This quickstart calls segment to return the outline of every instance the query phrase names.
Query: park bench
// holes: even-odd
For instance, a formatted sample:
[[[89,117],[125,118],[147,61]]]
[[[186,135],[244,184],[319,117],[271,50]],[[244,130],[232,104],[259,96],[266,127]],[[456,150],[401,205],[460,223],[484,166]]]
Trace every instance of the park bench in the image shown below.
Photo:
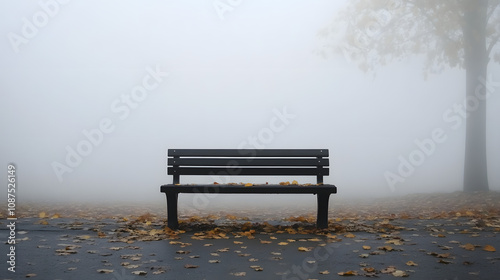
[[[329,175],[329,168],[328,149],[192,149],[168,149],[167,175],[173,175],[173,183],[160,186],[160,191],[166,194],[168,227],[172,229],[178,229],[177,205],[179,193],[205,193],[260,194],[317,194],[317,228],[328,228],[328,206],[330,194],[338,192],[334,185],[323,184],[323,177]],[[248,186],[232,184],[180,184],[180,175],[199,175],[212,176],[212,179],[222,176],[316,176],[318,184],[306,185],[297,185],[265,184]]]

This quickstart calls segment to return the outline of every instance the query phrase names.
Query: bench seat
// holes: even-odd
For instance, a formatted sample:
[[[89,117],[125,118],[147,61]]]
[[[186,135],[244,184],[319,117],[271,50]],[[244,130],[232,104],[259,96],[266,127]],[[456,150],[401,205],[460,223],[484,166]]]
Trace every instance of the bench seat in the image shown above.
[[[167,204],[168,227],[172,229],[178,229],[178,193],[185,193],[195,194],[199,193],[244,194],[313,194],[317,196],[317,228],[328,228],[328,206],[330,194],[338,193],[336,186],[329,184],[323,184],[323,177],[329,175],[328,149],[264,149],[256,150],[246,149],[168,149],[167,174],[173,176],[173,183],[162,185],[160,191],[166,194]],[[247,186],[240,184],[180,184],[180,175],[187,175],[210,176],[212,182],[221,176],[315,176],[317,184],[302,185],[258,184]]]

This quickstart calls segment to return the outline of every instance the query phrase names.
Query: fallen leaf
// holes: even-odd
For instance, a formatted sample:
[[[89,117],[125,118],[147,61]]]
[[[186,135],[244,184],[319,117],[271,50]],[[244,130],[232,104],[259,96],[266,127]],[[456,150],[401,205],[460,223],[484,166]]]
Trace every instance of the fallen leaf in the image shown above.
[[[212,263],[220,263],[220,260],[210,260],[207,262]]]
[[[263,271],[263,268],[259,266],[250,266],[250,268],[254,269],[256,271]]]
[[[391,273],[391,274],[396,271],[396,268],[394,266],[390,266],[386,268],[381,270],[381,273],[387,274]]]
[[[199,266],[198,265],[186,264],[185,263],[184,268],[189,268],[187,269],[194,268],[198,268]]]
[[[133,273],[131,274],[137,275],[141,275],[142,276],[147,275],[147,272],[145,271],[134,271],[130,273]]]
[[[406,265],[411,266],[418,266],[418,264],[412,261],[408,261],[407,263],[406,261]]]
[[[496,250],[493,246],[489,245],[487,245],[483,247],[483,250],[486,251],[491,252],[495,252]]]
[[[370,250],[371,248],[371,246],[365,245],[361,247],[365,250]]]
[[[347,233],[349,234],[343,235],[347,238],[354,238],[355,236],[355,235],[351,233]]]
[[[254,185],[251,183],[247,183],[246,182],[245,187],[250,187]]]
[[[309,252],[312,250],[309,248],[304,247],[300,247],[299,246],[298,251],[305,252]]]
[[[102,273],[109,274],[107,273],[112,273],[115,271],[111,269],[98,269],[97,272]]]
[[[366,267],[362,268],[362,270],[368,273],[375,273],[376,271],[377,270],[373,267]]]
[[[350,270],[350,271],[343,272],[339,272],[338,275],[341,276],[354,276],[359,274],[355,271]]]
[[[473,244],[469,243],[468,243],[464,245],[461,245],[459,246],[465,249],[470,251],[474,251],[475,250],[475,246]]]
[[[28,278],[37,276],[37,274],[31,273],[28,274],[27,273],[25,277]]]
[[[288,245],[288,242],[279,242],[278,245],[283,246]]]
[[[232,275],[240,277],[241,276],[246,276],[246,272],[234,272],[236,273],[231,273]]]
[[[397,277],[405,277],[410,276],[404,271],[400,270],[397,270],[391,274],[394,276]]]
[[[294,185],[298,185],[298,182],[295,180],[293,180],[291,184]]]
[[[320,271],[319,274],[326,275],[331,273],[327,270],[323,270],[325,271]]]

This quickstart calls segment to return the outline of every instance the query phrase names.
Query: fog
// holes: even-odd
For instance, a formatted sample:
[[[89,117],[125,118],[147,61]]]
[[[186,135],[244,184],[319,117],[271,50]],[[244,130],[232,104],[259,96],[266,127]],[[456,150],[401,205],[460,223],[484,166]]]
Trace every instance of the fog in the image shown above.
[[[423,77],[424,58],[417,56],[379,68],[375,73],[365,73],[347,58],[340,55],[326,59],[316,53],[323,45],[317,33],[331,22],[348,1],[146,1],[74,1],[57,2],[48,8],[35,1],[1,1],[0,6],[0,62],[0,131],[0,158],[4,169],[0,177],[5,189],[0,191],[3,202],[7,192],[7,164],[16,164],[18,203],[33,201],[100,202],[164,202],[164,196],[159,190],[160,185],[173,182],[166,172],[166,150],[170,148],[325,148],[330,150],[331,171],[325,182],[339,187],[337,197],[366,196],[389,196],[426,192],[450,192],[462,190],[464,158],[465,124],[444,117],[454,105],[463,103],[465,92],[464,69],[447,68]],[[500,65],[491,63],[488,68],[492,91],[488,101],[488,165],[490,190],[500,189],[500,132],[497,127],[500,116]],[[436,128],[441,134],[417,167],[402,181],[391,185],[386,178],[387,171],[396,174],[402,161],[434,135]],[[301,183],[314,182],[315,178],[234,178],[235,182],[297,180]],[[282,128],[263,138],[261,131],[270,127],[270,120],[278,117]],[[261,196],[243,197],[239,195],[230,201],[272,203]],[[183,183],[213,183],[210,177],[181,177]],[[216,10],[216,2],[232,3],[227,10]],[[213,198],[219,205],[229,201],[229,195]],[[280,196],[276,201],[296,201],[296,196]],[[73,155],[80,146],[85,155]],[[181,195],[182,202],[191,199],[189,195]]]

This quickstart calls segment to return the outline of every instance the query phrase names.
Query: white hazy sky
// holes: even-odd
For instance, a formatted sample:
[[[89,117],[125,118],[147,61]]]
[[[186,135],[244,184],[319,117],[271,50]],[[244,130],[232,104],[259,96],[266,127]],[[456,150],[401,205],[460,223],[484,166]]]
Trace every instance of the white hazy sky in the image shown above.
[[[41,201],[56,200],[83,201],[104,200],[109,202],[127,200],[164,201],[158,187],[173,180],[165,172],[166,148],[238,148],[242,142],[268,128],[276,110],[294,115],[284,129],[260,144],[267,148],[329,148],[332,164],[331,175],[325,181],[339,186],[339,196],[359,193],[385,195],[440,191],[447,192],[461,189],[464,149],[464,125],[454,129],[443,118],[443,114],[464,99],[464,70],[447,69],[424,80],[422,73],[422,63],[418,58],[380,68],[376,76],[364,74],[342,56],[324,59],[314,53],[322,44],[317,35],[318,31],[332,22],[334,15],[344,6],[344,1],[317,0],[313,1],[221,1],[235,4],[232,10],[219,15],[213,5],[215,1],[68,1],[42,0],[46,7],[35,1],[0,1],[0,8],[0,121],[0,158],[4,171],[0,172],[5,191],[0,190],[1,198],[6,195],[7,163],[17,164],[19,199]],[[413,141],[429,138],[434,129],[442,129],[447,137],[405,181],[390,188],[383,175],[388,171],[397,174],[401,156],[406,158],[418,148]],[[500,86],[488,98],[489,168],[491,189],[500,190],[500,138],[498,123],[500,119]],[[99,129],[101,121],[112,127],[74,167],[66,163],[68,148],[74,150],[87,139],[83,132]],[[139,101],[126,101],[145,80],[150,87]],[[500,82],[500,72],[497,64],[489,68],[493,81]],[[58,176],[53,167],[56,162],[72,170]],[[209,178],[187,178],[184,182],[211,182]],[[150,79],[151,71],[161,72],[157,80]],[[298,178],[301,183],[315,178]]]

